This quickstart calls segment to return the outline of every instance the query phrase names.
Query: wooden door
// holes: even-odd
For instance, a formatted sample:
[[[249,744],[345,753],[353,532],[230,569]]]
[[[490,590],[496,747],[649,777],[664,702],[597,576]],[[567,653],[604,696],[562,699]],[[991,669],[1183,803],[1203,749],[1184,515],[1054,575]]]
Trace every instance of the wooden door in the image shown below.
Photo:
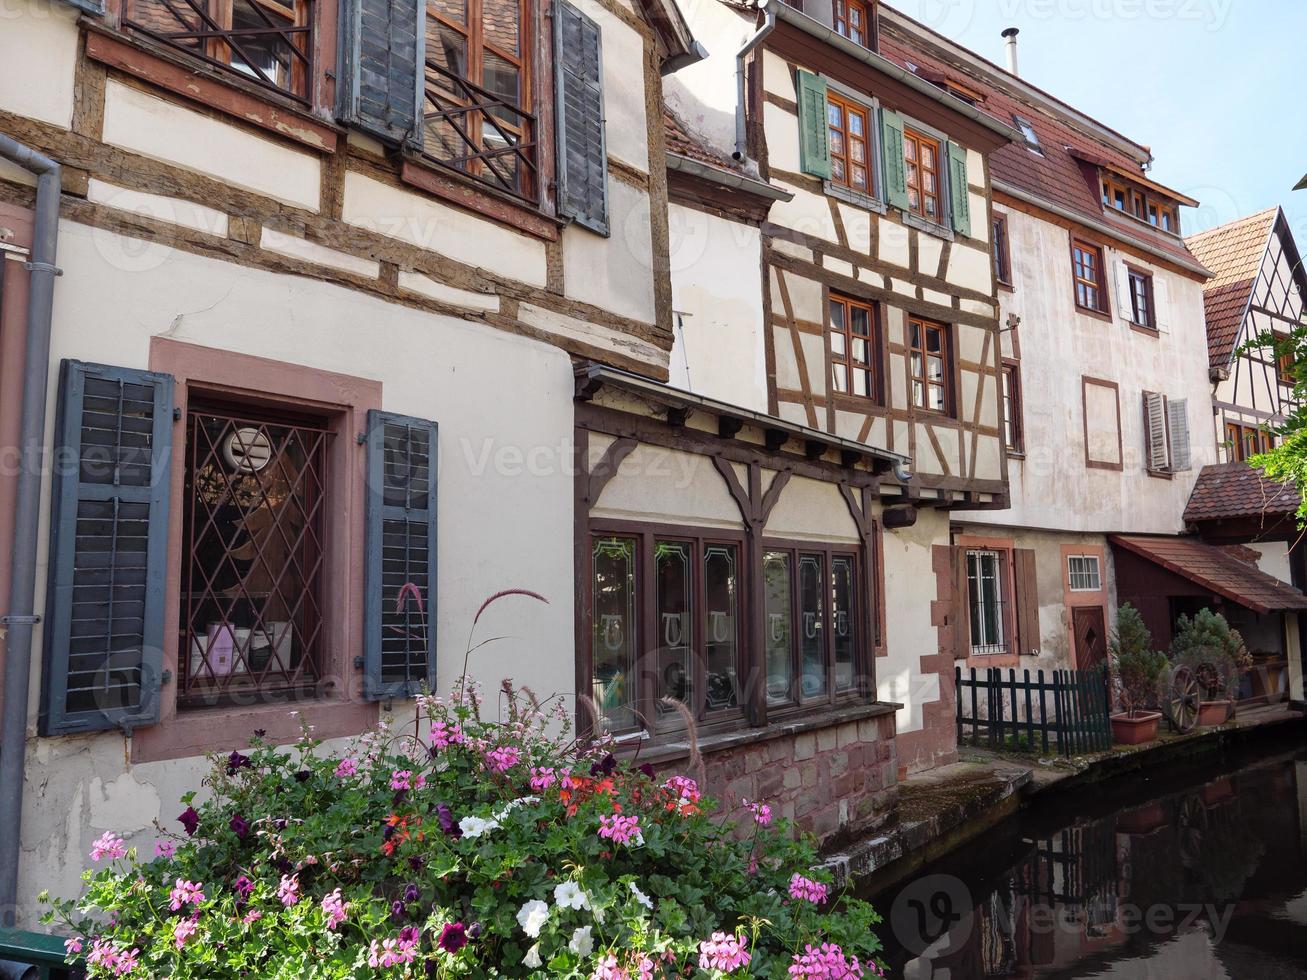
[[[1105,663],[1107,657],[1107,641],[1105,621],[1105,612],[1103,607],[1082,607],[1073,609],[1073,632],[1075,647],[1075,668],[1083,670]]]

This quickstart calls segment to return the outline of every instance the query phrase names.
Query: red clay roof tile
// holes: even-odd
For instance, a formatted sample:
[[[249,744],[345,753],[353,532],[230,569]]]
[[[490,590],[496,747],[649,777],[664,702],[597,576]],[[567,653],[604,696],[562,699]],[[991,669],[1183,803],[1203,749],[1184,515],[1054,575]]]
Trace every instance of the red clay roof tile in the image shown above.
[[[1266,517],[1271,523],[1281,521],[1298,510],[1302,498],[1292,483],[1282,483],[1265,478],[1261,471],[1242,462],[1206,466],[1200,472],[1184,513],[1186,523],[1243,518]]]
[[[1258,274],[1272,229],[1279,213],[1277,206],[1190,237],[1185,241],[1194,256],[1212,272],[1212,278],[1205,284],[1204,291],[1210,365],[1215,368],[1228,367],[1238,339],[1249,299]]]
[[[1184,537],[1153,537],[1133,535],[1113,535],[1108,538],[1113,545],[1127,550],[1214,593],[1262,614],[1274,611],[1307,609],[1307,595],[1223,550],[1194,538]]]

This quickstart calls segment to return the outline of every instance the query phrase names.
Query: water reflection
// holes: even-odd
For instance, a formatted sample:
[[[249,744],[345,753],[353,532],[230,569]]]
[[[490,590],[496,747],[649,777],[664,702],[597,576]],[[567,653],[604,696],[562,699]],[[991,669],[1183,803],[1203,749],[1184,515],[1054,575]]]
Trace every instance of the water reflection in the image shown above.
[[[1307,977],[1307,755],[1245,765],[1217,779],[1163,791],[1134,790],[1134,798],[1112,798],[1106,789],[1063,804],[1059,812],[1021,816],[920,873],[892,892],[872,897],[887,914],[886,938],[891,975],[913,980],[984,980],[988,978],[1139,978],[1143,980],[1272,980]]]

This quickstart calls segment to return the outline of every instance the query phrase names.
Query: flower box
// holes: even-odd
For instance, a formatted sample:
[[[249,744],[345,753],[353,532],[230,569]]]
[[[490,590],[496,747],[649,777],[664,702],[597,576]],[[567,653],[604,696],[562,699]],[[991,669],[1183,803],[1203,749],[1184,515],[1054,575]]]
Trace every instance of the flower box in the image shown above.
[[[1219,726],[1228,721],[1231,715],[1233,704],[1231,700],[1218,700],[1216,701],[1201,701],[1197,722],[1198,726]]]
[[[1141,712],[1133,716],[1127,713],[1113,714],[1110,719],[1115,743],[1123,745],[1140,745],[1154,740],[1158,737],[1159,723],[1162,716],[1159,712]]]

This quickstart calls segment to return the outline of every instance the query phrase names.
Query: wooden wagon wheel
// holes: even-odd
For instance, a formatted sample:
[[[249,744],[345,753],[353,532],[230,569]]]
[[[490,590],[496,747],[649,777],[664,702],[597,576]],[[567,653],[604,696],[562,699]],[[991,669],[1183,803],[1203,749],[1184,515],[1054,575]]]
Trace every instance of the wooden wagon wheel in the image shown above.
[[[1168,721],[1179,733],[1188,733],[1195,727],[1198,715],[1200,698],[1198,681],[1189,667],[1180,665],[1172,671],[1164,698],[1163,705]]]

